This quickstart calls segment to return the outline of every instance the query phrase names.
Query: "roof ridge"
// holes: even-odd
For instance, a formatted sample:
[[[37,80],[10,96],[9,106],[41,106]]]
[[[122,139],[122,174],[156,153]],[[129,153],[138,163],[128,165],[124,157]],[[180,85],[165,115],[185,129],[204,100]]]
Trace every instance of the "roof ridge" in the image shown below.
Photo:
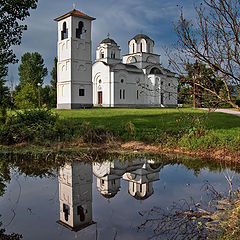
[[[70,16],[74,16],[72,15],[81,17],[91,20],[95,20],[96,18],[91,17],[84,13],[79,11],[79,10],[74,9],[70,11],[57,18],[53,19],[56,21],[59,21],[66,18]]]

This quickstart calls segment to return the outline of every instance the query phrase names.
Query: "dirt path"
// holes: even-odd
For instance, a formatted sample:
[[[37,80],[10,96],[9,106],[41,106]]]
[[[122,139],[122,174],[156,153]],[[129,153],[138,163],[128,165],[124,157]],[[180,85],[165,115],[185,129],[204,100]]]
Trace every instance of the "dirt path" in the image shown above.
[[[235,110],[225,109],[217,109],[213,110],[210,111],[219,112],[230,114],[235,115],[240,117],[240,112]],[[209,111],[208,110],[210,109],[206,108],[202,108],[201,109]]]

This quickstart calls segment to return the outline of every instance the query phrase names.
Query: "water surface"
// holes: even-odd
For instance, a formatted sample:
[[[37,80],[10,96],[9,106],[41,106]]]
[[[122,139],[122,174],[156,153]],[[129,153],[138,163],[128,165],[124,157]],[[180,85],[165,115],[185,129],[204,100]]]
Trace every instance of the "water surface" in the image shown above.
[[[207,184],[212,187],[219,193],[224,193],[228,191],[228,183],[224,177],[233,176],[233,185],[235,189],[240,186],[240,175],[233,170],[219,166],[210,170],[207,166],[202,168],[193,168],[177,163],[169,163],[147,159],[134,159],[136,160],[123,162],[116,160],[111,162],[95,163],[91,164],[78,161],[67,163],[58,169],[52,169],[50,173],[37,176],[33,174],[27,175],[18,170],[16,166],[10,168],[10,178],[2,173],[2,183],[6,184],[5,190],[0,198],[0,221],[7,234],[14,233],[22,234],[24,240],[51,240],[56,239],[60,240],[73,239],[136,239],[140,240],[149,238],[154,235],[153,228],[149,225],[141,227],[147,218],[147,213],[156,208],[167,209],[175,202],[184,201],[193,201],[200,204],[202,208],[206,208],[211,192],[206,191]],[[167,239],[167,237],[160,234],[156,239]]]

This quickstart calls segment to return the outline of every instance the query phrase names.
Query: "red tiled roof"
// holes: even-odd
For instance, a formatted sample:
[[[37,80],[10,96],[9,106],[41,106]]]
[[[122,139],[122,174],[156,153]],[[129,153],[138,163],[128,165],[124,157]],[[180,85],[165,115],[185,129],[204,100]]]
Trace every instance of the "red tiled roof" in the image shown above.
[[[73,9],[73,10],[53,20],[58,21],[59,21],[66,18],[70,16],[77,16],[91,20],[95,20],[96,18],[91,17],[75,9]]]

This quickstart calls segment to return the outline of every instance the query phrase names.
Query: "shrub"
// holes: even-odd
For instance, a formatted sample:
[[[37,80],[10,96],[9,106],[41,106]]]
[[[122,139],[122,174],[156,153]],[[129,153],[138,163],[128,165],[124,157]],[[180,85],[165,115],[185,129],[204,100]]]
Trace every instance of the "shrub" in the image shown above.
[[[50,111],[43,109],[36,109],[30,110],[18,111],[14,114],[8,117],[5,124],[1,125],[0,128],[1,132],[0,133],[0,143],[5,144],[11,144],[25,142],[33,142],[44,143],[50,140],[57,140],[61,134],[60,126],[57,125],[58,116]]]

